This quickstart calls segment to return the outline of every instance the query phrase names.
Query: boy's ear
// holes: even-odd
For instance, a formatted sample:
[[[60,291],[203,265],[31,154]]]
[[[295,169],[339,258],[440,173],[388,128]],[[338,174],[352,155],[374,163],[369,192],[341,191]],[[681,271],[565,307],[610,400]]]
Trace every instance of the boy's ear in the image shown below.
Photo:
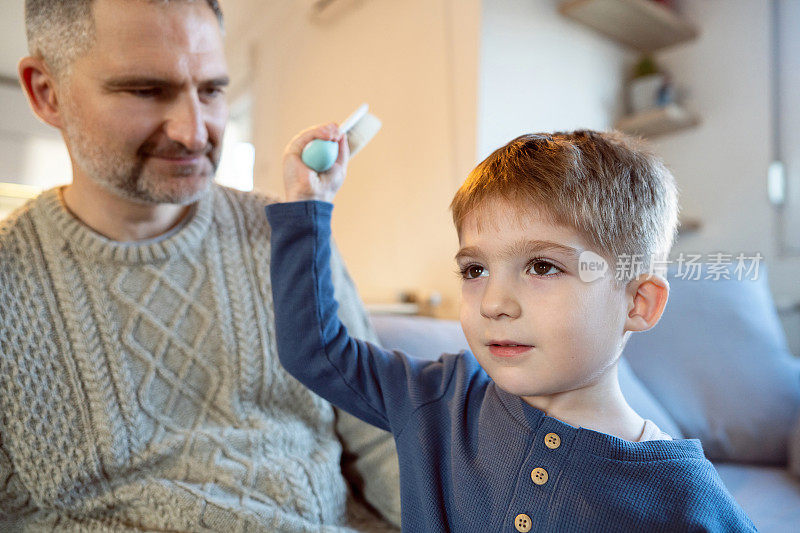
[[[33,111],[41,120],[54,127],[61,129],[62,123],[54,76],[42,58],[28,56],[21,59],[18,65],[18,72],[21,83]]]
[[[626,290],[626,297],[628,308],[628,312],[625,324],[625,331],[645,331],[656,325],[664,310],[668,299],[669,285],[666,279],[660,275],[650,274],[643,274],[628,283]]]

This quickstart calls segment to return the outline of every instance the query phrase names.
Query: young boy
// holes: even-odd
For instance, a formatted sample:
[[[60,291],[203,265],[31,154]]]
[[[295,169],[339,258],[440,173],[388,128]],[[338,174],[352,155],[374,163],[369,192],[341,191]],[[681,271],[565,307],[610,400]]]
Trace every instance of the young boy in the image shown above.
[[[620,134],[587,131],[521,136],[494,152],[475,169],[457,193],[451,206],[461,248],[456,257],[462,279],[461,323],[471,351],[442,355],[437,362],[420,360],[351,338],[337,317],[329,266],[331,201],[344,178],[348,147],[334,124],[301,133],[288,147],[284,162],[288,203],[266,207],[272,230],[271,266],[279,356],[284,367],[304,384],[334,404],[394,434],[399,456],[403,530],[411,532],[590,531],[751,531],[756,530],[704,456],[699,440],[673,440],[627,405],[617,381],[617,363],[629,334],[654,327],[667,302],[668,288],[658,263],[669,251],[677,226],[675,181],[660,161]],[[340,141],[338,165],[322,176],[300,164],[301,148],[314,137]],[[581,280],[579,258],[590,251],[611,265],[606,276],[591,282]],[[615,275],[616,257],[636,257],[620,280]]]

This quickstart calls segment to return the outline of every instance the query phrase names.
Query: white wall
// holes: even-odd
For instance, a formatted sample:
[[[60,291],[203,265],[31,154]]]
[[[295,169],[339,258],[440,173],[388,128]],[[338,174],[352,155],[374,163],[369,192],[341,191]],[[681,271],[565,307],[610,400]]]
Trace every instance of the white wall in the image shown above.
[[[11,132],[0,129],[0,182],[13,182],[17,181],[22,174],[22,159],[18,156],[24,149],[24,143],[20,140]]]
[[[455,316],[460,291],[453,256],[458,246],[448,209],[452,196],[471,168],[492,149],[523,132],[584,127],[605,128],[611,124],[619,104],[625,52],[617,46],[560,17],[555,0],[341,0],[341,15],[322,23],[308,20],[309,1],[287,3],[226,0],[234,97],[249,90],[255,95],[256,189],[281,191],[280,157],[285,143],[300,128],[322,121],[343,118],[362,101],[370,102],[372,110],[384,121],[384,130],[352,162],[346,185],[338,196],[333,232],[365,301],[390,301],[405,289],[444,294],[440,316]]]
[[[633,53],[558,14],[558,0],[485,0],[483,4],[483,23],[481,29],[481,70],[479,96],[478,147],[481,159],[502,144],[523,133],[589,128],[603,130],[611,127],[621,107],[622,83]]]
[[[24,0],[3,0],[2,4],[0,22],[0,75],[11,78],[16,77],[17,65],[20,58],[27,54],[27,42],[24,24]]]
[[[0,85],[0,107],[3,111],[0,121],[0,182],[8,182],[32,185],[44,188],[67,182],[71,179],[71,170],[69,158],[58,131],[42,123],[35,118],[21,89],[17,87]]]
[[[784,242],[786,248],[800,255],[800,130],[797,126],[800,122],[800,63],[800,5],[797,0],[777,0],[775,16],[778,20],[779,57],[779,66],[776,70],[778,91],[777,106],[780,110],[779,131],[779,156],[785,166],[787,183],[784,225]]]
[[[452,313],[458,288],[452,259],[457,245],[447,209],[452,195],[474,162],[480,1],[476,0],[340,0],[340,15],[316,22],[309,19],[310,1],[286,2],[261,2],[229,0],[225,3],[229,19],[228,36],[234,96],[250,90],[255,102],[253,133],[257,152],[255,188],[282,193],[281,156],[285,144],[300,129],[319,122],[344,119],[360,102],[369,102],[372,111],[385,125],[369,146],[352,160],[344,187],[338,196],[333,233],[366,302],[392,302],[401,290],[444,291],[446,312]]]
[[[778,301],[800,301],[800,258],[780,257],[777,252],[775,211],[767,199],[766,176],[772,153],[772,141],[770,75],[770,2],[753,2],[749,0],[709,0],[702,2],[682,2],[682,11],[701,28],[699,40],[661,53],[657,59],[673,73],[676,79],[688,88],[691,105],[702,115],[701,127],[658,140],[654,147],[672,168],[681,189],[681,201],[685,215],[702,219],[703,227],[699,233],[678,240],[675,252],[711,253],[718,251],[749,254],[761,252],[769,269],[771,289]],[[795,353],[800,354],[800,326],[795,316],[786,318],[785,326]]]
[[[611,127],[621,108],[623,82],[636,54],[557,14],[558,0],[337,0],[342,12],[328,21],[312,22],[307,15],[311,0],[294,2],[226,0],[234,97],[251,91],[255,102],[256,188],[280,192],[280,157],[286,141],[303,126],[332,119],[340,120],[362,101],[368,101],[385,126],[370,146],[352,161],[347,183],[339,196],[333,231],[365,301],[389,301],[403,289],[444,292],[442,316],[454,316],[459,295],[452,257],[457,245],[447,209],[451,196],[472,166],[495,148],[523,132]],[[701,232],[680,238],[675,252],[760,252],[767,258],[773,291],[779,299],[800,299],[800,285],[795,281],[799,260],[776,257],[774,213],[766,198],[765,175],[771,153],[768,72],[769,44],[768,3],[739,0],[710,0],[678,6],[702,29],[700,39],[660,53],[657,58],[672,71],[677,82],[689,89],[690,102],[704,118],[701,127],[656,140],[653,145],[673,170],[681,188],[684,215],[703,220]],[[798,328],[787,318],[794,348],[800,343]]]

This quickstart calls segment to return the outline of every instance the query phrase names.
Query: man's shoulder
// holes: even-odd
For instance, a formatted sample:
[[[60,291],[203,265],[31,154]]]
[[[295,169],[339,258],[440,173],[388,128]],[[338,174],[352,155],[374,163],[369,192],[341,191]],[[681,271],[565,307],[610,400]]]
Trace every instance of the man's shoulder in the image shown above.
[[[9,254],[13,253],[21,245],[25,245],[29,239],[27,236],[27,229],[31,227],[32,221],[32,212],[40,198],[38,197],[28,201],[24,204],[13,211],[7,216],[0,221],[0,264],[5,262]]]
[[[253,211],[258,210],[263,215],[264,206],[277,202],[279,199],[275,195],[258,191],[244,191],[220,185],[215,185],[213,190],[218,199],[224,198],[226,201],[238,206],[248,211]]]
[[[239,226],[249,234],[256,234],[260,237],[270,235],[269,227],[264,209],[265,206],[279,201],[277,197],[268,193],[249,191],[243,191],[218,185],[213,187],[215,217],[219,223],[225,226]]]
[[[11,303],[30,302],[32,297],[30,289],[37,278],[37,255],[40,245],[33,214],[37,205],[37,199],[33,199],[14,211],[0,222],[0,307],[8,311],[8,317],[19,317],[20,311],[10,312],[8,306],[14,307]],[[4,322],[5,316],[0,323]],[[28,305],[26,309],[32,308]]]

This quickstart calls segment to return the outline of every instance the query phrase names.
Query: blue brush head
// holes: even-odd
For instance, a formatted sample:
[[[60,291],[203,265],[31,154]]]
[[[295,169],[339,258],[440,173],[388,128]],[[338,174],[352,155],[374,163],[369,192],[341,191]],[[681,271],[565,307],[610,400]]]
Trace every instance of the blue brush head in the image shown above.
[[[316,139],[307,144],[303,150],[301,158],[305,165],[319,173],[325,172],[333,166],[338,156],[338,143],[334,141],[328,141]]]

